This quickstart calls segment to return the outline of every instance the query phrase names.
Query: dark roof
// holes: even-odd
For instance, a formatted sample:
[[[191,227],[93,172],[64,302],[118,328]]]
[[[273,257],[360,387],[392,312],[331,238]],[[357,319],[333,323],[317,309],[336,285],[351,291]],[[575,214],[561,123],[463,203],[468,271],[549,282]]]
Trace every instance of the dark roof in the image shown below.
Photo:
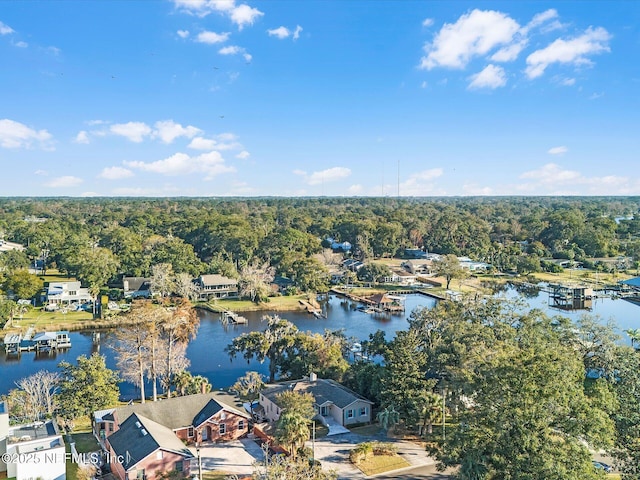
[[[198,427],[199,426],[214,415],[222,410],[223,410],[223,406],[217,401],[212,398],[199,413],[195,417],[193,420],[193,427]]]
[[[141,277],[123,277],[123,287],[125,291],[130,291],[149,290],[151,285],[151,281],[149,278]]]
[[[186,458],[193,458],[192,454],[170,429],[143,416],[134,413],[127,418],[116,432],[107,437],[108,441],[117,457],[122,460],[123,469],[128,470],[152,453],[159,449],[170,451],[181,455]]]
[[[115,416],[120,424],[123,424],[129,417],[135,413],[141,415],[170,429],[174,430],[195,425],[197,420],[203,412],[213,411],[216,405],[210,405],[211,400],[220,407],[215,413],[223,408],[228,411],[249,418],[249,415],[223,402],[222,403],[215,398],[219,396],[216,391],[209,393],[183,396],[160,400],[155,402],[147,402],[143,404],[133,404],[120,407],[115,410]]]
[[[318,379],[314,381],[304,380],[283,383],[266,389],[261,393],[270,400],[277,404],[276,395],[285,391],[295,391],[301,393],[310,393],[314,396],[316,405],[322,405],[328,402],[332,403],[338,407],[343,408],[358,400],[361,400],[372,404],[372,402],[349,389],[332,380],[324,379]]]

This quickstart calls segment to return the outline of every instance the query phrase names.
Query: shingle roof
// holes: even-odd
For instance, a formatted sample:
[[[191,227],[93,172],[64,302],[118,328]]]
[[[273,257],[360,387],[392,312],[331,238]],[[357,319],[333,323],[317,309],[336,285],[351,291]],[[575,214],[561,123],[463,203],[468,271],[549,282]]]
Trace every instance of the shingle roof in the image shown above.
[[[143,416],[133,413],[121,425],[119,429],[107,438],[116,455],[122,462],[125,471],[130,469],[146,457],[159,449],[170,451],[181,455],[186,458],[193,458],[192,454],[170,429]]]
[[[286,382],[266,389],[261,393],[266,397],[273,402],[277,404],[276,395],[284,391],[291,390],[301,393],[310,393],[314,396],[316,405],[322,405],[328,402],[332,403],[338,407],[343,408],[358,400],[364,401],[372,404],[374,403],[332,380],[322,379],[317,379],[316,381],[302,380],[290,382]]]
[[[219,401],[216,397],[218,396],[216,392],[212,392],[204,394],[189,395],[140,404],[127,405],[116,409],[115,416],[122,425],[128,417],[135,413],[142,415],[151,420],[173,430],[187,427],[194,426],[195,421],[206,407],[211,411],[215,410],[215,405],[208,405],[211,401],[219,406],[219,409],[224,409],[242,416],[249,418],[247,414],[228,405]]]

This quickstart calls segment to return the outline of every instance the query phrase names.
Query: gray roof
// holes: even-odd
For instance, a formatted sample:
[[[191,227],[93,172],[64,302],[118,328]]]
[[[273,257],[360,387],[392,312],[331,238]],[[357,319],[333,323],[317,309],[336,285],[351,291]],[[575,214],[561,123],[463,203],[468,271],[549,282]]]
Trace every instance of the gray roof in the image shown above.
[[[322,405],[329,402],[340,408],[344,408],[358,400],[373,404],[373,402],[332,380],[324,379],[318,379],[314,381],[304,380],[286,382],[266,389],[261,393],[270,400],[277,404],[276,395],[284,391],[295,391],[301,393],[310,393],[314,396],[316,405]]]
[[[123,277],[123,287],[125,291],[129,292],[141,290],[149,290],[151,285],[151,279],[144,277]]]
[[[184,396],[161,400],[154,402],[147,402],[143,404],[135,404],[123,406],[115,409],[115,416],[121,425],[134,413],[145,417],[172,430],[198,425],[208,418],[196,423],[201,416],[211,411],[211,415],[223,409],[244,417],[249,418],[247,414],[226,404],[219,401],[217,392]]]
[[[186,458],[193,458],[192,454],[170,429],[143,416],[133,413],[121,425],[119,429],[107,438],[116,455],[123,460],[123,466],[126,471],[157,450],[161,449],[179,454]]]

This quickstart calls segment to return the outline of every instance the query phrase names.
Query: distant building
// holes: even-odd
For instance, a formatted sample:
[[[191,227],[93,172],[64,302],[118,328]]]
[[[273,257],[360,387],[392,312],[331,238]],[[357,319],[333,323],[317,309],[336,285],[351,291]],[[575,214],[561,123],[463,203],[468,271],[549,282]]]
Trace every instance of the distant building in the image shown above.
[[[352,248],[352,244],[351,243],[347,241],[341,242],[336,241],[335,239],[331,237],[327,237],[326,240],[332,250],[337,251],[345,252],[350,252]]]
[[[151,287],[151,279],[143,277],[123,277],[123,290],[125,298],[151,298],[152,294]]]
[[[217,274],[209,274],[207,275],[202,275],[195,280],[199,297],[202,300],[207,300],[211,298],[239,298],[238,280]]]
[[[91,302],[93,299],[87,288],[82,288],[80,281],[75,281],[73,282],[51,282],[47,288],[46,293],[46,303],[51,304],[66,305],[64,304],[79,303],[77,304]]]

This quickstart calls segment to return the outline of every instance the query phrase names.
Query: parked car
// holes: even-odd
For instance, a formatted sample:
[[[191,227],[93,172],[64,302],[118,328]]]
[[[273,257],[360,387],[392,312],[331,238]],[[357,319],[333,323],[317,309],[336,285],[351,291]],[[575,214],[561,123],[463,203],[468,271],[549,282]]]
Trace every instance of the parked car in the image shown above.
[[[595,461],[592,461],[594,468],[599,469],[597,470],[602,470],[606,473],[608,473],[612,472],[613,468],[609,465],[605,463],[597,461],[593,460]]]

